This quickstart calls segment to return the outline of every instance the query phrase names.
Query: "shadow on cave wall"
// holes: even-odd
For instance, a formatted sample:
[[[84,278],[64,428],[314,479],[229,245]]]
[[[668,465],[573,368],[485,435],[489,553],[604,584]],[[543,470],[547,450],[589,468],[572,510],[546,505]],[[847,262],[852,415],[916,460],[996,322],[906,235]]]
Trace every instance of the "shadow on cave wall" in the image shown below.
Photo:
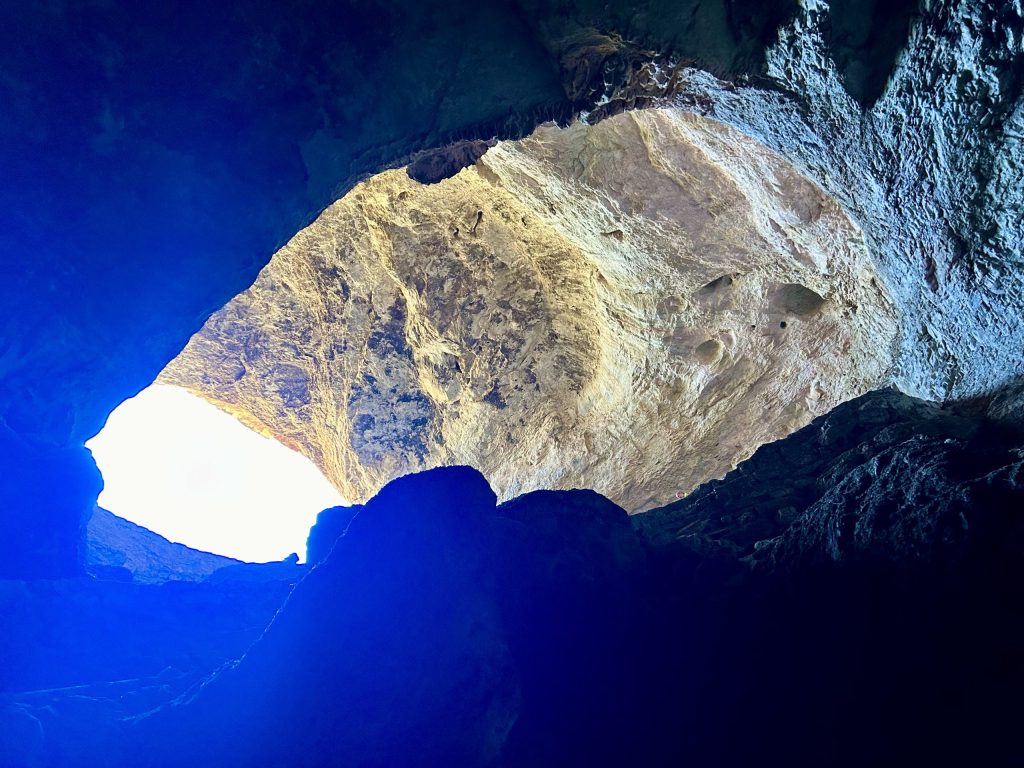
[[[831,49],[847,90],[864,108],[870,108],[882,94],[895,67],[898,57],[906,46],[912,22],[918,12],[920,0],[830,0],[828,22],[825,26],[826,40]]]
[[[634,517],[590,491],[537,491],[499,506],[482,475],[466,467],[437,469],[395,480],[356,513],[323,515],[311,537],[310,560],[326,555],[295,588],[264,634],[239,661],[225,666],[185,694],[169,676],[162,699],[151,678],[0,698],[0,743],[31,766],[136,765],[143,754],[153,766],[272,764],[378,766],[731,765],[1014,764],[1023,756],[1017,735],[1024,670],[1019,655],[1024,629],[1021,433],[962,409],[941,408],[887,390],[845,404],[792,436],[760,450],[732,474],[675,505]]]

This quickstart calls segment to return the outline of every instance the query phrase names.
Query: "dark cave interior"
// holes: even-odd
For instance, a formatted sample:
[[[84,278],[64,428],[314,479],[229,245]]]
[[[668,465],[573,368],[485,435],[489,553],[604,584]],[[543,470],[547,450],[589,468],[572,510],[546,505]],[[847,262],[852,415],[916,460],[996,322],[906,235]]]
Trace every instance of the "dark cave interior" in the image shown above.
[[[1020,764],[1024,634],[1024,354],[1024,131],[1024,13],[1019,2],[754,2],[750,0],[426,2],[229,0],[225,2],[17,1],[0,8],[0,526],[0,766],[399,766]],[[836,199],[859,228],[900,320],[889,385],[845,402],[676,501],[633,516],[594,490],[541,490],[500,501],[485,475],[468,466],[445,466],[393,479],[362,505],[324,509],[308,536],[307,563],[240,564],[174,544],[95,508],[103,480],[85,444],[120,403],[150,385],[215,312],[252,285],[275,252],[362,179],[410,164],[412,177],[435,182],[477,162],[495,142],[528,136],[542,123],[598,122],[626,110],[672,108],[724,123],[770,147]],[[606,229],[595,240],[616,248],[624,232]],[[656,443],[640,429],[621,440]]]

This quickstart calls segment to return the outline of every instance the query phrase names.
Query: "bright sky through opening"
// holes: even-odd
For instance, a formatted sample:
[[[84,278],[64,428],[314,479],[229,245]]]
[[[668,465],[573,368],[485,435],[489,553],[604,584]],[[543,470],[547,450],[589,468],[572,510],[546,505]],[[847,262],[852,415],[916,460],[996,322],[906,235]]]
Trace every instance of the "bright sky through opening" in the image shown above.
[[[207,402],[177,387],[154,385],[117,407],[100,433],[87,443],[104,477],[105,487],[99,498],[100,507],[189,547],[253,562],[280,560],[295,552],[304,560],[306,536],[319,510],[346,503],[311,461],[272,439],[261,436]]]

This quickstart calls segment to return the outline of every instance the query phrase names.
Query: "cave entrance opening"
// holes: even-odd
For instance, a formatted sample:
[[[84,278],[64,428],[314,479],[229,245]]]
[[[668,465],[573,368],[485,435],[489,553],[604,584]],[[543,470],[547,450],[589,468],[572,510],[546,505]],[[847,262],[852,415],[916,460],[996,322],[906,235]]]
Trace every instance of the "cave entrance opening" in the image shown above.
[[[171,385],[155,384],[113,410],[103,430],[87,442],[105,479],[98,506],[170,540],[197,549],[250,562],[264,562],[284,559],[294,552],[304,559],[307,533],[321,509],[347,503],[311,461],[272,438],[258,434],[224,411],[183,389]]]

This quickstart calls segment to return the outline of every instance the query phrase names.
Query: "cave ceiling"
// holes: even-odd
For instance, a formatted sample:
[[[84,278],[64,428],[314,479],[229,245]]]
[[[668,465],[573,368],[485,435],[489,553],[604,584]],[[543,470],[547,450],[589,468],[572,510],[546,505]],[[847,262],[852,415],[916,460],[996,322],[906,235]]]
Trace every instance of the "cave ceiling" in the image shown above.
[[[81,442],[96,433],[115,404],[147,386],[213,314],[255,281],[274,252],[367,176],[423,159],[423,152],[461,140],[489,142],[527,137],[540,123],[593,123],[637,107],[675,108],[724,123],[775,152],[837,204],[858,232],[898,319],[890,381],[910,394],[946,401],[989,397],[1024,377],[1023,162],[1024,11],[1019,2],[854,3],[790,2],[493,3],[255,2],[168,4],[56,1],[43,4],[10,3],[0,8],[0,124],[2,304],[0,323],[0,452],[11,469],[0,481],[5,526],[19,532],[0,559],[15,573],[73,571],[82,523],[101,481]],[[540,206],[535,231],[565,240],[576,270],[593,259],[594,245],[570,222],[549,220]],[[630,303],[600,296],[579,312],[582,318]],[[632,258],[638,240],[626,225],[616,246]],[[697,348],[717,332],[692,315],[685,326],[700,330]],[[795,275],[792,280],[829,300],[831,287]],[[592,327],[613,329],[588,348],[609,350],[615,326],[601,320]],[[481,238],[497,237],[499,216],[487,215]],[[655,328],[665,320],[644,306],[638,316]],[[499,157],[513,153],[503,144],[485,154]]]
[[[626,112],[592,126],[542,126],[527,140],[499,143],[472,166],[435,185],[421,185],[399,169],[363,181],[276,254],[254,285],[215,313],[159,380],[188,388],[312,458],[348,500],[363,502],[395,476],[438,465],[463,464],[480,467],[503,499],[541,488],[594,488],[632,511],[664,504],[731,469],[763,443],[781,438],[838,404],[888,382],[898,317],[870,260],[861,232],[836,202],[771,150],[720,123],[673,109]]]

